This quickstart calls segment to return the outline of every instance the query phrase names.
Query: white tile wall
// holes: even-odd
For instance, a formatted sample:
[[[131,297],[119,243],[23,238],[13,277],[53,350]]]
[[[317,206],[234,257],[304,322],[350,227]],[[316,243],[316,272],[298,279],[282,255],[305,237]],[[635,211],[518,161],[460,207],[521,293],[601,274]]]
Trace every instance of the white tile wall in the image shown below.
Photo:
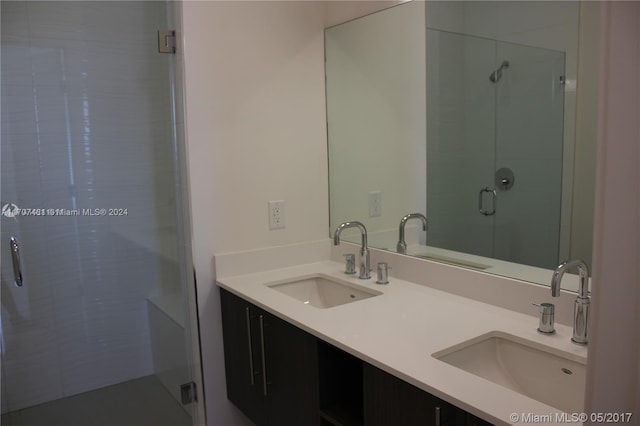
[[[212,255],[219,253],[311,241],[326,237],[328,232],[328,202],[323,43],[326,6],[325,2],[258,1],[198,2],[183,2],[184,57],[187,145],[193,228],[193,261],[197,274],[200,323],[208,327],[201,337],[207,412],[214,413],[218,424],[250,424],[226,398],[218,295],[212,263]],[[269,199],[285,199],[287,204],[287,228],[269,232],[265,208]]]
[[[127,217],[22,217],[17,221],[2,216],[2,241],[15,234],[21,242],[25,287],[15,288],[6,246],[2,243],[2,335],[3,341],[2,376],[2,412],[10,411],[153,373],[146,297],[179,291],[170,104],[169,57],[157,53],[156,31],[167,20],[163,2],[1,2],[2,92],[2,203],[13,202],[24,208],[127,208]]]

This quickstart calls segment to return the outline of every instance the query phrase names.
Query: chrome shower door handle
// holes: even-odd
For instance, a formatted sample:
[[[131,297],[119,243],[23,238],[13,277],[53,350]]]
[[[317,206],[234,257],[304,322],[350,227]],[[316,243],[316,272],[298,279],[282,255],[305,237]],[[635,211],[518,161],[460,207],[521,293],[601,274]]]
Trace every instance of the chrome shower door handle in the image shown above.
[[[23,277],[21,269],[21,265],[20,256],[19,246],[18,242],[16,238],[12,236],[9,239],[14,275],[14,281],[16,286],[21,287],[23,284]]]
[[[479,191],[478,202],[478,208],[480,213],[486,216],[494,215],[496,210],[496,193],[495,189],[491,189],[487,187],[484,188]],[[491,210],[484,210],[484,201],[483,197],[484,193],[489,193],[493,196],[491,197],[492,201]]]

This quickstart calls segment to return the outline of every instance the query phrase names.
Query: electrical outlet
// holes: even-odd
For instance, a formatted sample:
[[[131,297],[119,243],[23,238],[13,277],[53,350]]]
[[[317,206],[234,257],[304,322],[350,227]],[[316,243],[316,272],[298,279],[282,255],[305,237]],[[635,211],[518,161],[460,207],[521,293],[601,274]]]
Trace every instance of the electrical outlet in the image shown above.
[[[272,200],[268,202],[269,220],[269,229],[271,230],[285,228],[285,221],[284,200]]]
[[[369,211],[369,217],[374,217],[381,216],[382,209],[381,202],[381,191],[372,191],[368,193]]]

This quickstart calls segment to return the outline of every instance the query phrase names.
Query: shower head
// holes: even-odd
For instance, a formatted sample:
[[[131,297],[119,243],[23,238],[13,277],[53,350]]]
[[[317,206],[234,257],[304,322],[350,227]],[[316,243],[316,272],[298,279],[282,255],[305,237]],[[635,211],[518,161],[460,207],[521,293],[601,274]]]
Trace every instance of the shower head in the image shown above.
[[[502,70],[508,68],[510,64],[508,60],[504,60],[501,64],[499,68],[494,71],[490,74],[489,78],[491,82],[496,83],[502,76]]]

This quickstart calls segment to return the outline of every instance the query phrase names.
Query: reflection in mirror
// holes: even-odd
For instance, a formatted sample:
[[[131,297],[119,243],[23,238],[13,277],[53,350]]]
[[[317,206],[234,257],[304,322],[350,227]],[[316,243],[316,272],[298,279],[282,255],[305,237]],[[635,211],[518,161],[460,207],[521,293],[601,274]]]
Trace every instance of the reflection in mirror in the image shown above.
[[[427,241],[429,245],[472,254],[551,269],[559,264],[560,222],[561,201],[565,56],[563,52],[504,42],[496,40],[429,29],[427,34],[427,215],[432,225]]]
[[[325,30],[330,188],[330,226],[357,219],[367,225],[370,246],[396,251],[401,245],[399,229],[403,229],[406,254],[549,285],[552,270],[564,259],[581,258],[590,263],[591,249],[597,90],[597,64],[598,6],[588,2],[426,2],[411,1]],[[413,220],[398,227],[408,213],[426,214],[428,225],[426,236],[421,221]],[[359,235],[344,235],[345,240],[358,242]]]

